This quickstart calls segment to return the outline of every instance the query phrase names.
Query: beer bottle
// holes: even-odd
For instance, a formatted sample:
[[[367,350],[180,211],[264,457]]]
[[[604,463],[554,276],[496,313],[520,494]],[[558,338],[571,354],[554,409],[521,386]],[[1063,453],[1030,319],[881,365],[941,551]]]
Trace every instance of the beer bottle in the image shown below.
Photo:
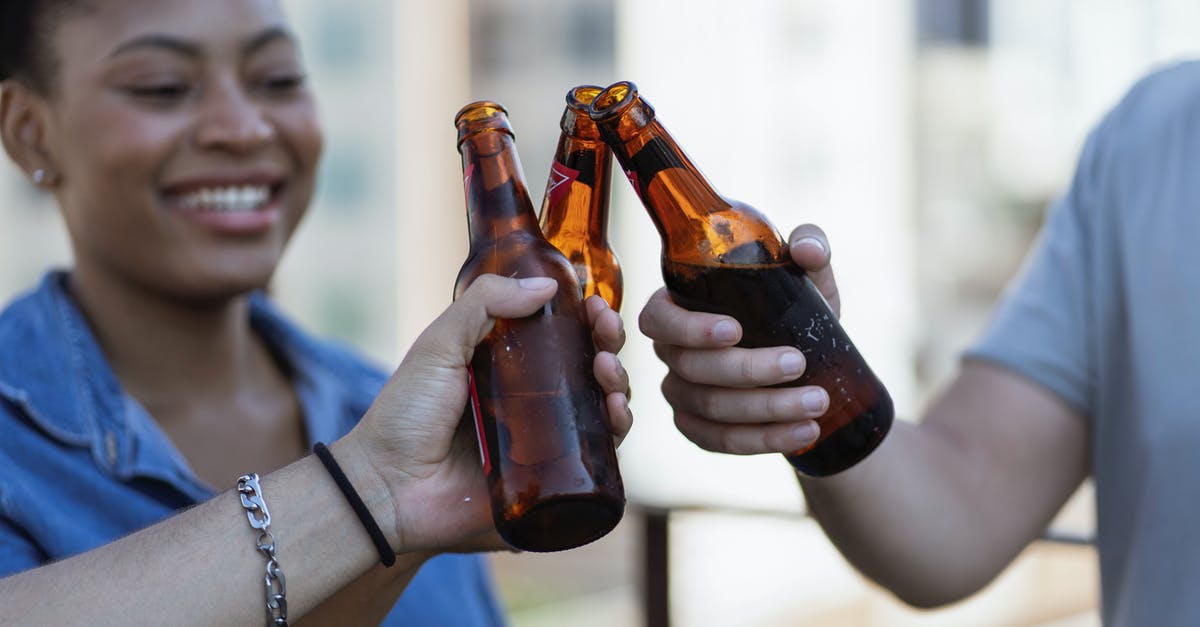
[[[547,184],[540,216],[541,228],[547,240],[562,252],[575,268],[585,299],[597,293],[617,312],[620,308],[623,289],[620,265],[607,240],[611,171],[611,153],[600,137],[595,124],[590,118],[588,107],[595,96],[603,90],[600,86],[582,85],[571,89],[566,96],[566,106],[560,121],[561,132]]]
[[[624,494],[603,393],[593,374],[595,350],[575,272],[563,255],[545,240],[538,226],[505,109],[497,103],[481,101],[467,105],[454,117],[463,167],[471,250],[455,282],[456,299],[482,273],[516,277],[552,276],[560,284],[554,298],[535,314],[521,319],[500,319],[476,349],[470,366],[471,398],[495,525],[502,538],[515,548],[530,551],[566,550],[596,540],[614,528],[624,512]]]
[[[881,443],[893,420],[892,400],[845,333],[817,288],[791,259],[788,246],[775,227],[753,207],[721,196],[686,156],[630,81],[612,84],[593,100],[590,112],[659,231],[662,241],[662,272],[672,300],[684,308],[733,316],[743,327],[742,347],[797,346],[807,358],[807,370],[798,380],[785,385],[818,385],[829,392],[831,406],[817,421],[821,429],[819,439],[809,447],[785,455],[797,470],[814,477],[835,474],[857,463]]]

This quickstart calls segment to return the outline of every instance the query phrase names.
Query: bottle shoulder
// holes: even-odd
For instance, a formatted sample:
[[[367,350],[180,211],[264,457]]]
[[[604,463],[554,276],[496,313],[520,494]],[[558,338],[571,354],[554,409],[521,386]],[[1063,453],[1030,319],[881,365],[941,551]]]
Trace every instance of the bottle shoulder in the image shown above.
[[[773,224],[754,208],[737,201],[728,201],[728,205],[703,213],[695,214],[687,220],[676,223],[667,221],[662,225],[664,242],[664,257],[674,262],[704,265],[756,265],[780,263],[790,259],[786,243]]]
[[[563,254],[540,235],[514,233],[486,242],[474,243],[458,275],[455,291],[456,298],[471,283],[484,273],[516,278],[544,276],[553,278],[561,284],[568,281],[578,287],[578,280],[571,264]]]

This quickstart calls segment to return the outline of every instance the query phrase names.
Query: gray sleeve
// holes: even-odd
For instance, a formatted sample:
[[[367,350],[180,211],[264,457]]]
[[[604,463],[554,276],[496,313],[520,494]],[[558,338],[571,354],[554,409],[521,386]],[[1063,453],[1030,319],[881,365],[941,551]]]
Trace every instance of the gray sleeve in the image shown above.
[[[1093,264],[1095,240],[1093,226],[1105,203],[1103,167],[1106,126],[1102,124],[1089,138],[1080,157],[1070,188],[1054,205],[1020,274],[1007,288],[981,338],[965,357],[984,359],[1004,366],[1048,389],[1072,407],[1086,415],[1091,413],[1095,376],[1093,336],[1097,284]]]

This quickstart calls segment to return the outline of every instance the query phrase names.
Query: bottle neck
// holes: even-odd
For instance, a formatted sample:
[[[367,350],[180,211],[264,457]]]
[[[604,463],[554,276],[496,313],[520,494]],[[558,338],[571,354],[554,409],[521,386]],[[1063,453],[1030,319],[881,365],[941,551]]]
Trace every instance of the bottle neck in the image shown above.
[[[602,131],[615,134],[620,131],[622,136],[609,143],[626,176],[662,232],[664,223],[693,220],[705,220],[710,213],[727,210],[731,206],[730,202],[719,194],[686,155],[671,136],[657,120],[651,119],[635,130],[602,127]]]
[[[667,131],[655,118],[653,109],[635,95],[606,117],[597,119],[602,133],[649,213],[662,238],[664,260],[703,266],[752,265],[783,263],[788,259],[786,245],[773,225],[754,208],[722,197],[694,165]]]
[[[574,136],[565,132],[560,137],[547,186],[542,213],[543,230],[547,233],[570,233],[587,241],[602,244],[607,243],[611,182],[611,153],[601,140]]]
[[[484,130],[465,137],[460,147],[462,158],[469,234],[472,248],[494,241],[515,231],[524,231],[540,235],[530,195],[527,187],[514,140],[511,135],[504,131]]]

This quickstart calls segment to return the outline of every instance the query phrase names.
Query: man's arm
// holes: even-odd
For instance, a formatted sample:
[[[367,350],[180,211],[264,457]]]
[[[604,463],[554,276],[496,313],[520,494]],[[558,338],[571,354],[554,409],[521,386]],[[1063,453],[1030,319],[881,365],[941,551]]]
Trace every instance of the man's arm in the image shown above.
[[[897,422],[879,448],[857,466],[832,477],[800,479],[811,509],[831,539],[856,567],[912,605],[929,606],[955,601],[979,589],[1003,569],[1024,546],[1037,537],[1087,473],[1087,428],[1084,418],[1045,388],[1001,365],[974,359],[965,362],[958,376],[918,425]],[[804,358],[794,347],[743,349],[735,347],[741,336],[740,325],[730,317],[683,310],[662,289],[649,300],[639,319],[643,332],[655,341],[656,352],[669,368],[662,392],[675,411],[675,423],[684,435],[705,449],[736,454],[778,453],[804,448],[817,437],[816,419],[828,408],[827,394],[818,387],[768,387],[800,376],[788,363]],[[810,275],[836,313],[839,303],[824,232],[806,224],[792,233],[792,256]]]
[[[1088,473],[1086,421],[1049,391],[1000,365],[969,359],[955,380],[918,425],[897,422],[883,444],[863,462],[841,474],[821,479],[802,477],[801,481],[811,512],[844,555],[865,574],[914,606],[930,607],[959,600],[975,592],[992,580],[1025,546],[1038,537]]]

